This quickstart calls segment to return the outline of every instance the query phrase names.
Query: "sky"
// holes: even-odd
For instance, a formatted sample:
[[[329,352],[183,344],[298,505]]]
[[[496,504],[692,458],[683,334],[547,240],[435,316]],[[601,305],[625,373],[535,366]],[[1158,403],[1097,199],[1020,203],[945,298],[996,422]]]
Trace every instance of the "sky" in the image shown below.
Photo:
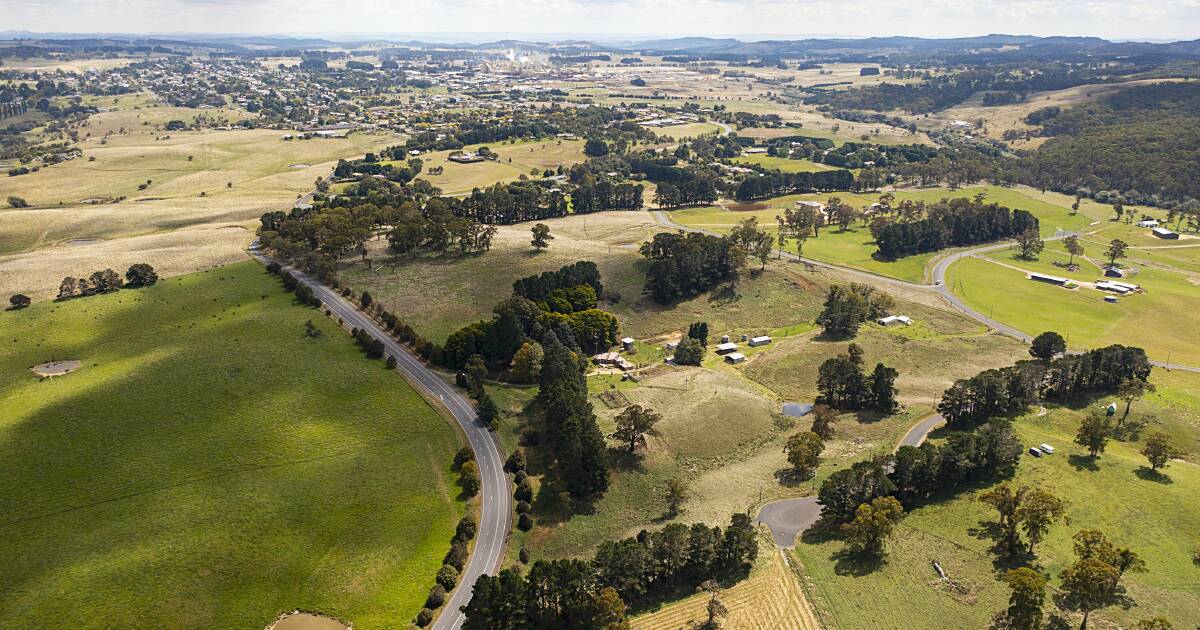
[[[951,37],[997,33],[1039,35],[1083,35],[1117,39],[1163,40],[1200,38],[1200,0],[1117,1],[1113,0],[0,0],[0,29],[74,33],[199,33],[337,36],[456,35],[466,39],[484,39],[496,34],[560,39],[566,36],[586,36],[596,39],[619,40],[664,36],[733,36],[745,40],[823,36],[863,37],[895,35]]]

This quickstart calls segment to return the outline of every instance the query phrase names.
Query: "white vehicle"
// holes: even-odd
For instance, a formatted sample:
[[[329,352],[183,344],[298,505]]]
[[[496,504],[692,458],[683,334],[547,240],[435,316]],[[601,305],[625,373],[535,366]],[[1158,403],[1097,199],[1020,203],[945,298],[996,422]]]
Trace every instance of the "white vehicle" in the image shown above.
[[[1039,445],[1040,450],[1047,454],[1052,454],[1055,452],[1055,448],[1045,443]]]

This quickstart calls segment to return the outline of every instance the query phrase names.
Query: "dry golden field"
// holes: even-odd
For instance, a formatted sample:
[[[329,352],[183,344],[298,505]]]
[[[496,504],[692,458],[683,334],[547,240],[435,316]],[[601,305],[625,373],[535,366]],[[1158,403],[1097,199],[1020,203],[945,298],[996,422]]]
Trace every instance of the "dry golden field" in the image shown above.
[[[169,132],[159,130],[170,119],[192,122],[198,114],[210,119],[235,120],[246,115],[235,110],[195,110],[152,106],[144,95],[118,99],[117,110],[94,115],[81,129],[83,156],[24,176],[0,178],[0,199],[19,195],[31,205],[25,209],[0,208],[0,295],[18,291],[37,297],[53,295],[62,276],[86,274],[105,267],[121,270],[133,262],[148,262],[166,274],[189,272],[238,259],[239,253],[252,239],[257,217],[268,210],[289,209],[298,197],[310,191],[317,177],[327,177],[338,158],[353,158],[396,142],[394,136],[353,134],[347,138],[282,141],[283,132],[271,130],[212,130]]]

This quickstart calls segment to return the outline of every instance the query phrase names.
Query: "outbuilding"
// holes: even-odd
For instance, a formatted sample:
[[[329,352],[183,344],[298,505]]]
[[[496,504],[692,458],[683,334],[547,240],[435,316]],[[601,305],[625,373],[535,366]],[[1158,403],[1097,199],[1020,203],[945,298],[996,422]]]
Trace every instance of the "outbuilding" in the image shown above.
[[[632,351],[635,340],[630,337],[625,337],[620,340],[622,347],[623,351]]]
[[[884,317],[877,320],[880,325],[885,326],[897,325],[902,324],[907,326],[912,324],[911,318],[903,315],[893,315]]]
[[[1068,280],[1067,278],[1034,272],[1029,273],[1029,279],[1032,280],[1062,286],[1067,284]]]
[[[728,354],[734,352],[738,349],[738,344],[731,342],[727,342],[716,345],[715,352],[718,354]]]
[[[1179,234],[1169,229],[1162,227],[1154,227],[1151,231],[1153,235],[1161,239],[1173,240],[1181,238]]]
[[[733,352],[726,355],[724,360],[728,363],[732,364],[736,364],[744,362],[746,358],[745,355],[739,352]]]
[[[755,347],[770,344],[773,340],[768,336],[763,335],[751,338],[748,342],[748,346]]]
[[[1136,223],[1137,227],[1150,228],[1154,228],[1159,226],[1160,222],[1155,219],[1144,219]]]

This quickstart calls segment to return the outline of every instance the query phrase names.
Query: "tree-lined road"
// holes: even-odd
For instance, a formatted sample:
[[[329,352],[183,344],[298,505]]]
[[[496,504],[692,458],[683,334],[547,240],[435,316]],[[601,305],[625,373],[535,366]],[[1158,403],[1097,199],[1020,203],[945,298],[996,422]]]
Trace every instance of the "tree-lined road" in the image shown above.
[[[439,401],[452,415],[474,451],[481,478],[481,512],[473,551],[459,578],[458,586],[448,598],[440,615],[431,627],[435,630],[457,630],[465,619],[459,608],[469,602],[473,585],[480,575],[497,573],[500,566],[511,527],[511,502],[510,483],[503,469],[503,457],[494,434],[478,420],[476,410],[468,399],[389,334],[377,323],[339,294],[303,272],[292,267],[283,267],[299,281],[309,286],[330,312],[348,325],[366,331],[384,344],[388,356],[395,357],[398,369],[408,382]],[[250,246],[250,255],[265,265],[271,260],[260,252],[257,241]]]

